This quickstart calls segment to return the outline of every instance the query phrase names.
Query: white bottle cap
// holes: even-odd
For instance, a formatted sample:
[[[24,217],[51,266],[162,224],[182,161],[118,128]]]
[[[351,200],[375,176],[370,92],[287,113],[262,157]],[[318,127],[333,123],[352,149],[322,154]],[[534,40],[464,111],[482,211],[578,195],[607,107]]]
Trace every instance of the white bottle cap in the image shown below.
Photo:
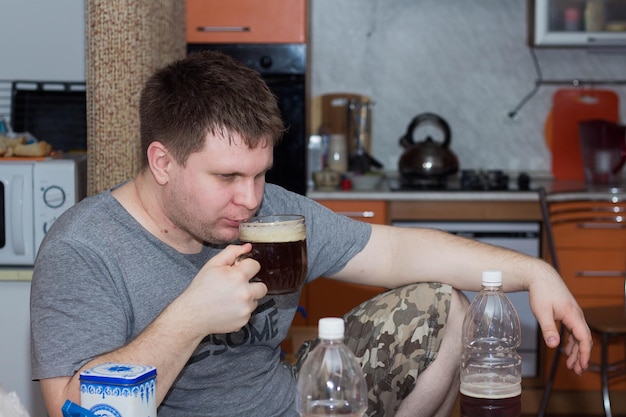
[[[318,323],[318,335],[320,339],[335,340],[339,339],[343,339],[344,335],[344,320],[341,318],[329,317],[331,318],[321,318]]]
[[[485,285],[495,286],[502,285],[502,275],[501,271],[483,271],[482,278],[482,284]]]

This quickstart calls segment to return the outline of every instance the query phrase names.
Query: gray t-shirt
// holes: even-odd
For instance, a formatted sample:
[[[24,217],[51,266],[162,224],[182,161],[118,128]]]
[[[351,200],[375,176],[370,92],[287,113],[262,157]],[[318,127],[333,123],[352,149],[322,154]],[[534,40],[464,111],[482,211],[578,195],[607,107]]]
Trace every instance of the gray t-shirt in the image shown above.
[[[220,251],[207,245],[200,254],[181,254],[149,233],[107,191],[82,201],[59,218],[47,234],[38,254],[34,270],[31,298],[32,370],[34,379],[73,375],[82,365],[97,356],[123,346],[133,339],[173,300],[185,289],[205,262]],[[184,416],[295,416],[294,406],[295,384],[287,368],[279,364],[280,343],[285,338],[297,308],[300,294],[264,297],[248,324],[236,333],[207,335],[190,359],[159,409],[159,417]],[[351,258],[363,249],[370,237],[370,226],[336,214],[307,198],[268,183],[258,215],[281,214],[304,214],[307,227],[308,281],[340,271]]]

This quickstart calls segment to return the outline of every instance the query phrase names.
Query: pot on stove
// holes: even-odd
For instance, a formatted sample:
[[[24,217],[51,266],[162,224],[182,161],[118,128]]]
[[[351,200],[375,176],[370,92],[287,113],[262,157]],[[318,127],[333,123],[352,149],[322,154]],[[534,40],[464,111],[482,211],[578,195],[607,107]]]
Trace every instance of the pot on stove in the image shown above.
[[[451,140],[451,131],[447,122],[438,115],[431,113],[424,113],[416,116],[410,123],[404,136],[400,138],[399,143],[406,149],[399,159],[399,170],[403,185],[409,187],[443,187],[447,181],[447,177],[458,172],[459,167],[458,158],[449,148]],[[416,131],[422,129],[426,125],[434,127],[440,131],[443,137],[441,142],[437,142],[428,134],[424,140],[415,143],[414,137]]]

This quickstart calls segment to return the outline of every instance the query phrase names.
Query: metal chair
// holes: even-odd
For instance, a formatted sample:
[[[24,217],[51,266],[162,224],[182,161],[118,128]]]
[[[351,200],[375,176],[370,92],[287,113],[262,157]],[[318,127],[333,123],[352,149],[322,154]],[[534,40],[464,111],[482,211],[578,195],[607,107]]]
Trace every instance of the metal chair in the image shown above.
[[[626,375],[626,360],[622,359],[617,361],[610,362],[608,355],[608,347],[611,340],[622,337],[626,356],[626,302],[621,305],[582,308],[591,331],[600,338],[601,359],[599,363],[591,363],[589,369],[600,373],[604,412],[606,417],[612,417],[609,390],[609,381],[617,377]],[[556,220],[554,214],[550,210],[544,189],[540,189],[539,193],[543,222],[550,256],[555,269],[560,272],[553,230],[554,225],[572,221],[578,228],[626,228],[626,205],[607,207],[606,201],[599,205],[591,204],[582,210],[568,213]],[[544,417],[548,406],[562,351],[561,345],[556,351],[545,386],[537,417]],[[560,331],[562,342],[565,335],[564,327],[562,325]],[[626,301],[626,283],[624,289],[624,296]]]

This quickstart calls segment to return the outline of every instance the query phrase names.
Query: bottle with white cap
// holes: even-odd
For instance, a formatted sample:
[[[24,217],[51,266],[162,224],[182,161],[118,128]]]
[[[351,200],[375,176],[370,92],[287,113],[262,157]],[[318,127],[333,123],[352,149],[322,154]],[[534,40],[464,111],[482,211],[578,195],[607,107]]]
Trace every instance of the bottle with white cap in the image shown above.
[[[359,417],[363,415],[367,409],[367,388],[363,372],[354,355],[343,342],[344,336],[344,321],[340,318],[321,318],[318,324],[318,335],[320,342],[310,353],[299,372],[297,383],[296,408],[301,416],[346,416]]]
[[[461,417],[519,417],[521,413],[521,356],[516,352],[521,342],[521,329],[518,315],[512,303],[502,290],[502,275],[500,271],[484,271],[482,277],[482,287],[471,303],[464,320],[462,332],[463,350],[460,369]]]

